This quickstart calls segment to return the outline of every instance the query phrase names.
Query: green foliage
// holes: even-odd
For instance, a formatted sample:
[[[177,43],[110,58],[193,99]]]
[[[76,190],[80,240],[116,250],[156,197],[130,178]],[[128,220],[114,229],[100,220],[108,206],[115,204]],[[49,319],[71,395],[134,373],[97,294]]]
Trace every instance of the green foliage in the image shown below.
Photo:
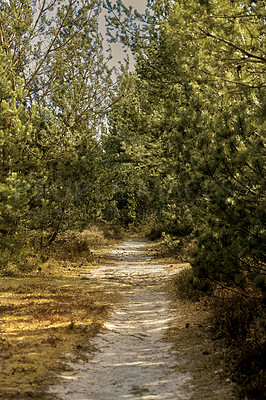
[[[19,235],[21,228],[27,215],[29,202],[27,194],[29,187],[24,175],[20,171],[22,162],[27,153],[26,144],[28,138],[32,130],[32,126],[27,116],[22,102],[24,94],[21,78],[12,76],[10,69],[11,61],[1,50],[0,57],[0,85],[1,89],[0,98],[0,200],[0,251],[3,251],[1,262],[4,266],[8,264],[10,254],[15,253],[15,247],[19,249],[22,245]],[[13,242],[10,238],[13,237]]]
[[[265,42],[265,5],[261,2],[235,1],[177,1],[171,2],[159,0],[150,3],[145,15],[140,18],[117,1],[111,15],[123,14],[123,29],[127,28],[129,38],[125,44],[130,43],[136,62],[136,73],[124,75],[120,83],[120,90],[125,96],[123,102],[110,116],[108,142],[114,154],[117,173],[124,184],[124,193],[131,193],[130,184],[146,189],[140,193],[135,193],[135,202],[154,216],[161,231],[174,236],[186,236],[197,241],[197,247],[192,258],[192,262],[195,279],[203,287],[208,280],[236,286],[249,284],[260,285],[261,291],[265,292],[265,134],[265,66],[266,62],[263,46]],[[135,222],[142,213],[135,205]],[[132,205],[124,210],[127,216],[132,210]]]
[[[243,286],[248,282],[257,285],[265,292],[265,98],[265,30],[263,2],[235,1],[149,1],[146,13],[142,16],[119,0],[113,5],[107,0],[110,41],[119,38],[126,46],[130,46],[135,58],[136,72],[124,71],[118,80],[118,94],[111,91],[111,74],[103,57],[102,44],[97,25],[102,2],[60,1],[56,2],[38,1],[1,2],[0,11],[1,34],[0,39],[0,141],[1,145],[0,212],[0,231],[2,248],[35,230],[42,232],[42,246],[51,243],[60,230],[82,228],[91,221],[100,219],[115,220],[124,226],[137,227],[149,224],[160,235],[164,232],[167,246],[177,247],[169,235],[182,243],[194,239],[197,245],[192,261],[195,280],[203,287],[208,280],[230,285]],[[112,108],[107,120],[103,117],[111,104]]]
[[[103,56],[102,40],[98,30],[98,16],[101,10],[101,1],[85,2],[75,1],[37,1],[1,2],[0,9],[0,205],[0,250],[2,254],[2,264],[6,264],[19,254],[24,258],[19,248],[27,247],[27,238],[31,232],[41,232],[41,245],[45,246],[51,243],[60,231],[71,228],[82,228],[92,221],[102,218],[103,212],[110,196],[111,174],[104,165],[103,154],[99,137],[103,124],[103,119],[110,102],[111,73]]]

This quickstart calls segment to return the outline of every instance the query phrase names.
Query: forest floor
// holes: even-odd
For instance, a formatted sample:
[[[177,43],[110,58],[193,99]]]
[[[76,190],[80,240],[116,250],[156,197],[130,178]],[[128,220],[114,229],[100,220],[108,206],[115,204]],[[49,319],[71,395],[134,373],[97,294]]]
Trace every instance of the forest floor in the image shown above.
[[[208,310],[200,303],[185,302],[176,299],[170,278],[186,266],[182,264],[169,264],[166,260],[154,259],[154,247],[144,239],[131,237],[104,256],[101,265],[90,266],[82,265],[76,270],[68,268],[65,276],[39,276],[24,278],[1,278],[1,338],[0,342],[1,366],[0,399],[5,400],[57,400],[120,400],[124,399],[193,400],[234,400],[234,386],[228,376],[224,359],[225,345],[220,339],[214,340],[210,331]]]

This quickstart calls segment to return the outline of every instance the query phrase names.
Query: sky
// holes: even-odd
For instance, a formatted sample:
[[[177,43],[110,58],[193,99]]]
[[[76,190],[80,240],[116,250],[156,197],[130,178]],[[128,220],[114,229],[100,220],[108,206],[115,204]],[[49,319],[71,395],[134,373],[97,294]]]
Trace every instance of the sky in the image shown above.
[[[140,12],[144,12],[146,7],[146,0],[124,0],[124,4],[128,6],[131,6],[135,8]]]
[[[123,61],[124,57],[125,59],[125,54],[120,43],[115,43],[117,44],[112,44],[112,52],[113,58],[110,62],[110,66],[119,66],[119,61]],[[145,11],[146,5],[146,0],[125,0],[123,1],[126,6],[131,6],[136,9],[137,9],[138,12],[142,13]],[[102,26],[100,30],[104,31],[104,15],[101,19],[100,26]],[[132,56],[131,58],[129,53],[129,57],[132,64]],[[115,0],[113,0],[112,3],[115,3]]]

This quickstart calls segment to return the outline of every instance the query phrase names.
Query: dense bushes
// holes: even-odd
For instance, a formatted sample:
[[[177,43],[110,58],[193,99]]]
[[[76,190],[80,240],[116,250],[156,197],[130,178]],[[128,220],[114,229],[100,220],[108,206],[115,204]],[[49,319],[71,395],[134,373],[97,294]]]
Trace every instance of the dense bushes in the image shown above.
[[[227,365],[227,373],[231,381],[236,382],[236,394],[238,399],[261,400],[265,398],[266,392],[265,382],[266,376],[266,343],[265,339],[266,331],[266,324],[265,311],[260,299],[260,293],[258,290],[250,289],[236,291],[235,288],[223,288],[214,284],[208,287],[207,291],[198,290],[195,286],[195,280],[191,267],[186,267],[179,272],[173,280],[172,285],[175,296],[182,301],[189,301],[198,302],[200,309],[204,308],[207,312],[208,316],[206,321],[209,328],[211,328],[211,336],[214,341],[220,340],[220,345],[224,346],[223,356]]]
[[[174,1],[158,0],[149,3],[151,10],[143,17],[141,24],[132,24],[139,16],[128,10],[118,1],[110,14],[110,22],[119,27],[114,17],[115,13],[124,12],[125,20],[120,29],[121,41],[126,35],[136,58],[136,72],[123,75],[120,80],[121,103],[109,116],[108,134],[106,138],[106,151],[113,151],[113,164],[120,181],[125,183],[123,191],[131,194],[130,201],[121,209],[133,224],[141,224],[144,209],[151,216],[153,236],[165,233],[164,239],[166,247],[180,249],[188,240],[196,244],[191,258],[194,276],[201,287],[216,282],[236,288],[251,284],[259,288],[263,297],[266,293],[265,274],[266,267],[265,246],[265,85],[266,59],[261,43],[265,41],[264,8],[263,2],[237,1]],[[136,32],[128,37],[130,29]]]
[[[265,312],[260,301],[256,297],[259,293],[248,294],[231,292],[223,289],[215,290],[214,295],[210,301],[211,319],[212,326],[214,330],[214,335],[225,338],[229,346],[227,352],[228,362],[232,380],[236,381],[238,385],[238,395],[242,398],[262,400],[266,394],[265,380],[266,376],[266,357],[266,344],[265,340],[266,326]]]

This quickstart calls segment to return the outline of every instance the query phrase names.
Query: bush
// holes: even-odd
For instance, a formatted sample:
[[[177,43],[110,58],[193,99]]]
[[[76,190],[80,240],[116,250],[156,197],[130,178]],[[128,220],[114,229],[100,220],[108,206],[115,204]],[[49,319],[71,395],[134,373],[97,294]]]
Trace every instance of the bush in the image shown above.
[[[75,261],[81,257],[85,257],[89,261],[93,261],[93,256],[91,250],[97,248],[106,246],[108,243],[108,239],[104,235],[102,231],[97,227],[94,226],[81,232],[77,231],[68,231],[60,233],[57,238],[50,247],[46,248],[46,253],[58,259]]]
[[[205,293],[199,289],[191,267],[185,267],[177,274],[173,280],[173,284],[175,293],[179,299],[185,300],[197,301],[204,298],[204,304],[207,304],[210,312],[210,324],[212,327],[214,338],[222,338],[226,341],[228,369],[231,375],[232,380],[237,383],[237,393],[239,399],[252,400],[262,400],[266,398],[266,388],[265,384],[266,380],[266,324],[265,311],[262,304],[259,290],[249,290],[238,292],[227,289],[214,287],[209,287]]]
[[[246,296],[240,293],[235,293],[225,289],[216,289],[210,302],[210,306],[212,315],[212,325],[219,334],[237,342],[245,340],[251,331],[252,325],[256,319],[261,317],[262,313],[262,308],[259,299]]]
[[[147,234],[147,236],[151,241],[154,241],[161,238],[162,234],[162,229],[159,227],[153,227],[149,230],[151,231]]]
[[[98,230],[99,228],[102,232],[104,236],[108,241],[117,240],[122,240],[124,235],[124,233],[122,227],[119,225],[114,225],[106,223],[107,224],[98,225]]]
[[[266,398],[266,389],[265,385],[266,379],[266,343],[265,339],[266,335],[266,326],[265,311],[256,292],[244,297],[242,293],[234,293],[224,289],[216,289],[214,296],[210,301],[211,319],[211,323],[214,330],[215,336],[227,338],[229,349],[230,366],[232,373],[232,377],[238,384],[240,398],[250,400],[261,400]]]
[[[172,253],[176,253],[180,251],[183,245],[183,243],[182,238],[178,237],[172,237],[171,235],[164,232],[163,231],[162,236],[163,240],[162,245],[166,248],[168,252]]]
[[[191,267],[185,267],[177,274],[173,280],[173,282],[175,293],[180,300],[185,300],[198,301],[202,295],[202,291],[201,293],[195,286],[193,282],[194,281],[193,272]]]
[[[250,329],[245,341],[241,347],[241,351],[237,358],[237,361],[234,367],[233,372],[237,379],[240,386],[239,393],[241,398],[261,400],[266,399],[266,343],[265,339],[266,327],[266,323],[265,318],[262,316],[256,318],[250,327]]]
[[[11,238],[8,234],[4,239],[0,238],[1,243],[0,248],[0,272],[3,276],[12,277],[17,276],[21,273],[28,273],[35,269],[37,264],[37,256],[35,251],[29,242],[27,235],[26,234],[15,235]]]

